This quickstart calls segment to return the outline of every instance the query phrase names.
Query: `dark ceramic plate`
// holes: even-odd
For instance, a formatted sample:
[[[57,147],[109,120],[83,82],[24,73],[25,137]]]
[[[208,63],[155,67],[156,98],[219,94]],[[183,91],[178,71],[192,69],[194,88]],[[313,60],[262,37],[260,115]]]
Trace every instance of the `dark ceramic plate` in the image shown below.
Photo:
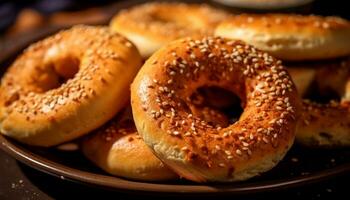
[[[10,139],[0,135],[0,148],[20,161],[34,168],[47,173],[64,179],[114,190],[123,191],[155,192],[160,193],[188,193],[197,194],[248,193],[275,190],[307,184],[345,173],[349,173],[350,169],[350,149],[323,150],[318,150],[306,148],[296,145],[292,147],[287,156],[272,170],[260,176],[244,182],[221,184],[200,184],[184,180],[168,182],[148,183],[150,182],[138,182],[111,176],[103,172],[86,160],[79,151],[71,152],[65,152],[54,149],[50,149],[36,148],[20,144]],[[19,40],[13,41],[0,54],[0,71],[2,75],[6,68],[25,47],[43,37],[53,33],[60,29],[60,27],[50,27],[28,34]]]

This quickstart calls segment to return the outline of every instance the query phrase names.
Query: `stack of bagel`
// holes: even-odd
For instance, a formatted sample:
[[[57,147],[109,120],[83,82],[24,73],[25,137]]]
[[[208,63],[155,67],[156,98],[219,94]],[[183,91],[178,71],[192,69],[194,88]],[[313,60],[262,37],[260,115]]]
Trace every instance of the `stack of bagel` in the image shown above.
[[[119,12],[111,21],[109,27],[78,25],[49,37],[30,46],[14,61],[2,78],[0,90],[0,132],[22,143],[43,147],[53,147],[72,141],[78,141],[82,152],[91,161],[110,174],[136,180],[150,181],[173,180],[181,177],[198,182],[229,182],[246,180],[269,170],[278,164],[293,145],[295,136],[299,143],[306,146],[331,148],[350,145],[350,70],[350,22],[337,17],[306,16],[286,14],[250,14],[236,15],[202,4],[166,3],[146,3]],[[203,93],[198,91],[205,87],[220,88],[238,97],[243,111],[237,120],[232,120],[225,111],[227,106],[237,102],[220,91]],[[335,99],[325,103],[317,102],[314,93],[318,96],[335,95]]]

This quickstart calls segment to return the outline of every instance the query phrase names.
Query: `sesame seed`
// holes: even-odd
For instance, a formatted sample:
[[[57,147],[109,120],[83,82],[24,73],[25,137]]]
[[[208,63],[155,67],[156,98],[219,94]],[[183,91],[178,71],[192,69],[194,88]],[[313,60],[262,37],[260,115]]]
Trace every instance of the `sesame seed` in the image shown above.
[[[186,132],[184,135],[188,137],[189,136],[191,136],[191,133],[190,132]]]
[[[249,147],[249,143],[245,142],[242,142],[243,146],[247,147],[248,145]]]
[[[262,139],[266,144],[269,143],[268,139],[264,137]]]
[[[247,149],[247,151],[248,155],[252,155],[252,153],[250,149]]]
[[[189,150],[188,147],[184,146],[186,147],[182,147],[181,150],[184,151],[188,151]]]

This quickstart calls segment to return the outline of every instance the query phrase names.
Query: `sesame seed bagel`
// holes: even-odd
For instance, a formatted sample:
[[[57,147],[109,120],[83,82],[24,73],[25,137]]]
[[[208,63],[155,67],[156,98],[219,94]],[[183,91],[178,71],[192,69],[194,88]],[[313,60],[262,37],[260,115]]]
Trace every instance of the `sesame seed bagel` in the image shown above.
[[[143,58],[147,58],[162,46],[171,41],[185,36],[207,34],[212,34],[215,27],[218,23],[229,15],[223,11],[210,7],[204,4],[167,3],[152,2],[139,5],[119,13],[112,19],[110,25],[111,29],[125,36],[135,44],[139,50]]]
[[[94,133],[86,137],[81,143],[82,151],[86,157],[98,166],[110,174],[127,178],[138,180],[151,181],[155,181],[176,179],[177,175],[167,167],[157,158],[143,141],[138,134],[132,117],[131,108],[125,110],[117,117],[99,129]]]
[[[216,35],[229,38],[242,40],[260,49],[268,52],[277,58],[284,60],[290,60],[294,61],[301,60],[316,60],[333,58],[350,55],[350,24],[347,20],[337,17],[306,16],[286,14],[243,14],[224,21],[219,25],[215,31]]]
[[[218,37],[197,37],[177,40],[162,48],[150,57],[143,66],[134,80],[131,87],[131,97],[133,114],[137,130],[148,146],[152,148],[156,155],[171,168],[181,176],[197,182],[214,181],[224,182],[245,180],[273,168],[284,156],[293,143],[298,112],[298,96],[293,83],[287,72],[278,60],[259,50],[242,42],[229,40]],[[202,86],[213,86],[222,88],[232,92],[240,97],[244,110],[238,122],[226,127],[214,126],[193,115],[190,109],[192,103],[188,97]]]
[[[84,26],[77,26],[68,30],[62,31],[54,35],[32,45],[23,52],[9,68],[1,80],[0,95],[0,129],[1,133],[27,144],[47,147],[59,144],[79,137],[100,126],[110,119],[124,106],[128,99],[129,86],[141,65],[141,58],[135,46],[126,39],[118,34],[109,32],[109,28]]]

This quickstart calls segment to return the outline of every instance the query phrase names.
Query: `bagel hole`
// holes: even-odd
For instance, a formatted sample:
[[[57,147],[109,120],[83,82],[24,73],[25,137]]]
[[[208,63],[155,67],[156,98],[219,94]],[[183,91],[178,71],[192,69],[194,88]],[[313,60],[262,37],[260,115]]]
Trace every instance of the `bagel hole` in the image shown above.
[[[79,70],[80,60],[74,57],[67,56],[67,57],[61,59],[57,62],[54,65],[54,69],[58,75],[60,84],[62,84],[64,83],[69,79],[73,78],[78,71]]]
[[[237,95],[230,91],[219,87],[213,86],[204,86],[206,87],[202,87],[198,88],[196,92],[194,92],[190,98],[195,105],[204,106],[211,108],[220,112],[225,115],[228,119],[228,125],[238,121],[243,111],[241,100]]]
[[[49,67],[46,68],[49,69],[45,72],[45,76],[43,76],[37,82],[37,84],[41,85],[44,92],[54,89],[59,88],[62,84],[66,83],[69,79],[72,79],[79,70],[80,60],[74,57],[73,57],[68,56],[63,58],[57,59],[53,62],[49,63]]]

